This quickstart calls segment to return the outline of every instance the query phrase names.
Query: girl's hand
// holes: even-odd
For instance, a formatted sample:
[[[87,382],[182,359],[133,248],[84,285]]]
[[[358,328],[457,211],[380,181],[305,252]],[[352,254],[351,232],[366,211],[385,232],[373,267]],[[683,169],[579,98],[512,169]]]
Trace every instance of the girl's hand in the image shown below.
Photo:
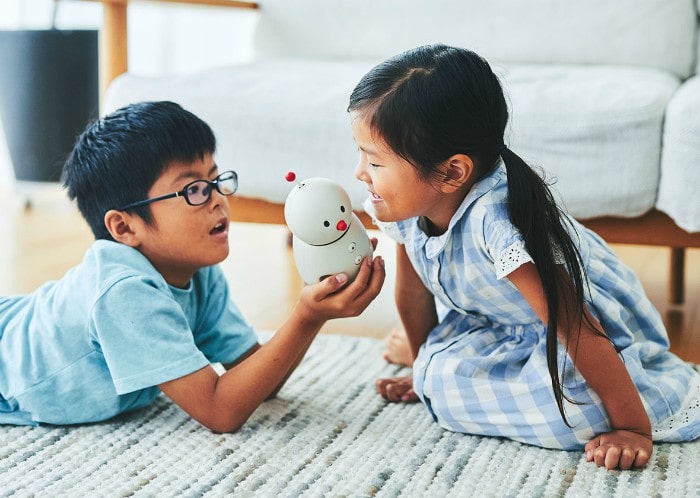
[[[377,380],[376,385],[377,392],[386,399],[393,402],[415,402],[420,400],[413,389],[412,378],[413,377],[407,376],[405,377],[398,377],[382,379]]]
[[[306,286],[302,290],[298,306],[298,311],[302,320],[314,323],[322,323],[331,319],[358,316],[371,302],[379,294],[385,278],[384,260],[378,255],[372,262],[368,257],[362,261],[360,270],[354,281],[348,285],[348,276],[341,273],[329,277],[318,283]]]
[[[588,462],[594,461],[599,468],[603,466],[609,470],[618,468],[624,470],[644,467],[648,462],[652,453],[652,441],[650,436],[626,430],[616,430],[597,436],[585,445],[586,458]]]

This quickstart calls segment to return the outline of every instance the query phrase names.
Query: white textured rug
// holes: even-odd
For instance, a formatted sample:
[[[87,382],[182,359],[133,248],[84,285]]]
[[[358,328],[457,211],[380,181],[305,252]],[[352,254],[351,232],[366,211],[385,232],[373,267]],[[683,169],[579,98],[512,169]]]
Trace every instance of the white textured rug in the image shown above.
[[[499,439],[456,434],[440,430],[420,404],[404,405],[387,403],[374,392],[374,379],[400,372],[380,359],[382,341],[336,336],[319,336],[310,352],[276,400],[265,403],[238,433],[221,435],[204,429],[163,397],[152,406],[105,423],[71,427],[0,427],[0,496],[256,496],[265,497],[328,496],[480,496],[508,497],[527,496],[700,497],[700,442],[656,445],[652,460],[643,471],[606,471],[586,462],[581,453],[546,450]]]

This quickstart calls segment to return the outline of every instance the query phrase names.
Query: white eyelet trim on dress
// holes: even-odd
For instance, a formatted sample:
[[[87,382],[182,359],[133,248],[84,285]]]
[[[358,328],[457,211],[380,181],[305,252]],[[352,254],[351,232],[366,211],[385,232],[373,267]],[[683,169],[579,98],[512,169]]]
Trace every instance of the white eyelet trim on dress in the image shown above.
[[[697,375],[692,378],[688,396],[678,411],[672,416],[667,419],[653,426],[653,441],[661,441],[681,428],[685,427],[697,421],[700,417],[700,376]]]
[[[510,245],[499,257],[495,262],[496,276],[499,280],[505,277],[524,263],[528,262],[532,262],[532,258],[526,250],[522,241],[518,241]]]

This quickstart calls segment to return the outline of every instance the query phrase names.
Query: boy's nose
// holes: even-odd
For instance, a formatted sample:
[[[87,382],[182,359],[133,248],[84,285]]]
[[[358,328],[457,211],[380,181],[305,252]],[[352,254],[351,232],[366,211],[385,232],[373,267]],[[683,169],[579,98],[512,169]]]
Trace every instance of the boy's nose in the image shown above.
[[[228,200],[227,196],[222,194],[215,188],[213,188],[211,194],[210,198],[208,202],[211,208],[215,208],[217,206],[224,206],[227,208],[229,207]]]

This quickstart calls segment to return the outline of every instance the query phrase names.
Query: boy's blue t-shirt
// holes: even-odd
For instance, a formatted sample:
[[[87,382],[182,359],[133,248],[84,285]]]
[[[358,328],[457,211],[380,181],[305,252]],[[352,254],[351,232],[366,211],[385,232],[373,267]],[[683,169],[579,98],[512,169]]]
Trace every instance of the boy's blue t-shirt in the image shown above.
[[[81,264],[71,270],[59,281],[47,283],[32,294],[14,297],[0,297],[0,424],[33,425],[37,423],[68,424],[104,420],[125,411],[147,406],[160,392],[156,385],[187,375],[215,362],[233,362],[257,343],[257,338],[229,297],[227,283],[218,265],[198,270],[185,290],[170,286],[140,252],[122,244],[102,240],[94,242]]]

